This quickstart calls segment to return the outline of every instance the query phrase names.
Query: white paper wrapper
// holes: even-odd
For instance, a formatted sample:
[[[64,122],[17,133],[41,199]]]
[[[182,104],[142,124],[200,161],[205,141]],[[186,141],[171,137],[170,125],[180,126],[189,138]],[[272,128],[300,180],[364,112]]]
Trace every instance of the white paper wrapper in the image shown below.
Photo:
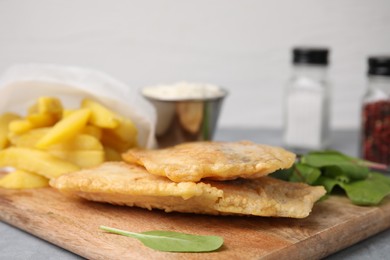
[[[28,108],[41,96],[51,96],[60,98],[66,108],[78,108],[82,99],[87,98],[95,100],[121,115],[133,120],[138,130],[138,142],[139,146],[149,148],[155,147],[155,128],[156,114],[154,108],[138,93],[137,89],[131,87],[103,73],[94,70],[77,67],[73,67],[45,64],[25,64],[14,66],[5,71],[0,77],[0,113],[9,112],[14,112],[24,116]]]

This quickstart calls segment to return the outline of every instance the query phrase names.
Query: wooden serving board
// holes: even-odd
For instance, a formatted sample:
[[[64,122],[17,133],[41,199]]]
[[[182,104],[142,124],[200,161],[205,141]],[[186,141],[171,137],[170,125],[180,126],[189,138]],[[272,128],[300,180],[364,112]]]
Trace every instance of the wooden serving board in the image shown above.
[[[115,206],[67,198],[50,188],[20,191],[0,189],[0,220],[8,223],[86,258],[91,259],[183,259],[261,259],[312,259],[321,258],[355,243],[378,232],[390,227],[390,198],[386,199],[379,207],[361,207],[353,205],[345,198],[333,196],[329,199],[316,204],[311,215],[305,219],[295,219],[252,217],[211,216],[190,214],[172,213],[165,213],[159,210],[149,211],[144,209]],[[144,246],[137,240],[119,235],[109,234],[98,229],[100,225],[109,226],[136,232],[151,230],[166,230],[207,235],[221,235],[225,241],[223,246],[220,250],[210,253],[171,253],[155,251]]]

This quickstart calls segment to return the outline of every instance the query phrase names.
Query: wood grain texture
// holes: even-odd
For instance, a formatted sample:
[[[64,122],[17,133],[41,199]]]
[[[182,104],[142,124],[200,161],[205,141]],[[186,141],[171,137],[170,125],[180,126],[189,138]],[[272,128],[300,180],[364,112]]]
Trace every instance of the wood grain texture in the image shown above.
[[[50,242],[89,259],[175,259],[232,259],[236,258],[245,259],[275,259],[279,258],[298,259],[315,259],[324,257],[390,227],[390,199],[388,198],[378,207],[361,207],[353,205],[345,198],[333,196],[329,199],[316,204],[311,215],[305,219],[289,219],[273,218],[212,216],[176,213],[166,213],[157,210],[151,211],[137,208],[123,207],[72,199],[63,196],[51,188],[17,191],[0,189],[0,220],[15,226]],[[131,238],[106,233],[98,229],[100,225],[104,225],[136,232],[151,230],[167,230],[206,235],[221,235],[225,241],[224,245],[219,251],[210,253],[168,253],[155,251],[144,246],[138,241]]]

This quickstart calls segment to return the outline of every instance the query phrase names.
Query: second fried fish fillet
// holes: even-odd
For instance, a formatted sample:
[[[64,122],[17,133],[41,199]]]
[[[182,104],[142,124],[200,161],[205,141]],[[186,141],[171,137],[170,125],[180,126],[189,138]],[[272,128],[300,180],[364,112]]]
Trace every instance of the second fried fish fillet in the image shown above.
[[[148,172],[156,175],[165,176],[171,180],[176,182],[191,181],[196,182],[204,178],[216,180],[229,180],[239,178],[257,178],[273,172],[279,169],[283,169],[291,167],[295,159],[295,154],[278,147],[253,143],[248,141],[230,142],[203,141],[180,144],[169,148],[155,150],[139,149],[132,149],[122,155],[123,159],[127,162],[144,166]]]
[[[190,182],[175,183],[164,177],[149,174],[144,168],[119,162],[107,162],[93,169],[87,169],[61,176],[56,179],[51,180],[50,185],[68,195],[81,197],[89,200],[120,205],[135,206],[150,209],[161,209],[167,212],[176,211],[180,212],[210,214],[215,215],[250,215],[280,217],[303,218],[309,215],[314,203],[326,193],[322,186],[314,187],[299,183],[290,183],[268,177],[249,180],[241,179],[223,182],[218,181]]]

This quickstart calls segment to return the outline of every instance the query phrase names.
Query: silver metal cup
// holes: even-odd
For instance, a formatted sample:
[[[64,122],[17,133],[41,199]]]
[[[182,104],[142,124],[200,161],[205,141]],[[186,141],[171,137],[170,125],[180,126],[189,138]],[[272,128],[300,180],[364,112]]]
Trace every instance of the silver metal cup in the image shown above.
[[[143,96],[153,104],[156,110],[157,116],[156,133],[156,137],[158,145],[161,148],[185,142],[195,141],[212,140],[214,134],[217,126],[218,119],[222,106],[223,101],[227,94],[227,90],[221,89],[222,93],[223,94],[216,97],[206,98],[171,100],[160,99],[144,95]]]

